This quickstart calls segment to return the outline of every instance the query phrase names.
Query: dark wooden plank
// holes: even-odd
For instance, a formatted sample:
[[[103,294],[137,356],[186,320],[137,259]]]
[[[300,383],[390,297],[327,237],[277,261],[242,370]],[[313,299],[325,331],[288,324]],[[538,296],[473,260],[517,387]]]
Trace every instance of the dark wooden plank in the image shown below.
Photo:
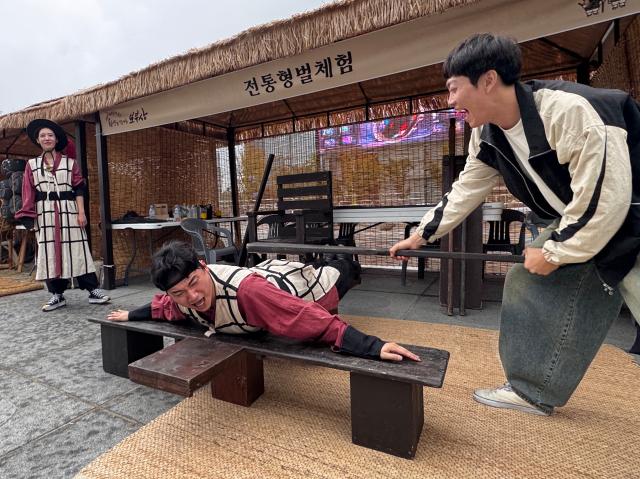
[[[229,335],[217,335],[217,340],[244,346],[248,351],[266,356],[298,360],[317,365],[387,379],[393,379],[438,388],[442,386],[449,358],[449,352],[443,350],[413,345],[403,345],[420,356],[423,361],[419,362],[409,361],[393,362],[373,360],[334,353],[327,345],[303,343],[266,334],[265,335],[252,337]]]
[[[151,320],[147,321],[133,321],[121,322],[111,321],[105,318],[102,317],[98,318],[87,318],[91,322],[102,325],[102,332],[113,330],[118,330],[138,332],[147,335],[164,337],[168,337],[176,339],[181,339],[189,337],[203,338],[205,329],[197,326],[189,321],[155,321]],[[147,353],[150,354],[155,351]]]
[[[331,172],[327,171],[322,172],[304,173],[299,174],[285,175],[281,175],[277,177],[277,184],[279,185],[288,183],[292,184],[319,181],[326,181],[331,179]]]
[[[308,186],[304,187],[289,188],[279,187],[278,190],[278,197],[281,198],[293,197],[308,196],[322,196],[326,197],[332,192],[325,186]]]
[[[326,210],[328,211],[332,209],[331,202],[326,199],[316,199],[312,200],[278,200],[278,208],[288,211],[298,209],[303,210],[306,212],[309,210]]]
[[[352,441],[356,444],[405,458],[414,458],[422,429],[424,420],[423,405],[423,389],[420,385],[368,376],[355,373],[350,373]]]
[[[225,368],[235,355],[239,354],[242,350],[241,346],[209,341],[205,339],[187,338],[170,346],[129,364],[129,378],[134,382],[172,393],[190,397],[195,390],[207,383],[217,374]]]
[[[242,346],[249,352],[260,355],[298,360],[322,366],[388,379],[395,379],[431,387],[442,387],[450,353],[443,350],[419,346],[404,345],[421,357],[422,362],[404,361],[398,363],[365,359],[333,353],[327,345],[303,343],[266,334],[248,335],[230,335],[219,334],[207,339]],[[104,318],[93,318],[89,320],[102,325],[144,333],[177,338],[188,337],[202,337],[205,329],[187,321],[175,322],[146,321],[112,322]]]

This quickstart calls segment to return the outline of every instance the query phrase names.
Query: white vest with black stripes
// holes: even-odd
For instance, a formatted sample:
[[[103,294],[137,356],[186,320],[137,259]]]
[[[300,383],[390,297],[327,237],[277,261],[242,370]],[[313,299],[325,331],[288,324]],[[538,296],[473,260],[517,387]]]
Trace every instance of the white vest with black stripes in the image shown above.
[[[219,332],[238,334],[257,332],[259,328],[248,325],[240,312],[237,301],[237,291],[242,281],[252,274],[256,273],[264,277],[268,281],[280,289],[288,292],[306,301],[317,301],[329,292],[336,283],[340,274],[337,269],[327,266],[322,266],[316,269],[311,265],[290,261],[273,259],[266,261],[252,268],[245,268],[234,266],[215,264],[207,265],[216,290],[215,319],[214,325],[195,310],[186,307],[178,306],[183,313],[208,328],[206,336]]]

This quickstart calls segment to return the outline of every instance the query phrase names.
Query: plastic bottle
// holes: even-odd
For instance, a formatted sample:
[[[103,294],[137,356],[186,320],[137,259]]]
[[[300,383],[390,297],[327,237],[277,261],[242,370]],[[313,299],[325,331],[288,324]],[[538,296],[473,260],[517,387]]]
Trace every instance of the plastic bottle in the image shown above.
[[[173,212],[173,217],[174,221],[181,221],[181,210],[180,205],[175,204]]]
[[[149,218],[155,218],[156,214],[155,204],[151,204],[149,208]]]

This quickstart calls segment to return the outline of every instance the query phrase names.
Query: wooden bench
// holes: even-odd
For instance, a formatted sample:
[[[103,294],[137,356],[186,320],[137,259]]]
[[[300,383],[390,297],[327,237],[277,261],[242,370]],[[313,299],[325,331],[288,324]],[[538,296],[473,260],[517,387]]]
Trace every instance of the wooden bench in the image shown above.
[[[106,319],[88,319],[101,325],[103,367],[106,372],[123,377],[129,377],[136,382],[186,396],[190,396],[194,390],[210,381],[213,397],[244,406],[250,405],[264,392],[263,357],[285,358],[350,372],[352,443],[406,458],[414,457],[423,425],[423,386],[440,388],[443,383],[449,356],[447,351],[418,346],[406,346],[421,357],[421,362],[404,361],[397,363],[364,359],[335,353],[328,346],[297,342],[265,334],[236,336],[230,335],[216,335],[210,338],[203,337],[204,329],[187,321],[177,322],[145,321],[113,322]],[[170,337],[180,341],[163,350],[163,337]]]

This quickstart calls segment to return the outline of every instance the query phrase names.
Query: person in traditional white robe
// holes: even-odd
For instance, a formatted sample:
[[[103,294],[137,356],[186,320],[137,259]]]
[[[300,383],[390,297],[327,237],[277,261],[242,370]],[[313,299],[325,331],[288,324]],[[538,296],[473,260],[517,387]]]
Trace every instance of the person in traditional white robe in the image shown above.
[[[36,280],[44,280],[53,297],[42,307],[43,311],[50,311],[66,305],[64,291],[68,288],[70,279],[75,277],[80,288],[89,291],[89,303],[100,304],[107,303],[110,299],[99,287],[85,229],[87,222],[85,213],[84,196],[86,189],[86,184],[75,159],[62,152],[69,143],[64,129],[50,120],[38,119],[28,123],[27,132],[30,139],[43,150],[41,155],[28,161],[25,168],[22,189],[23,207],[14,215],[27,229],[35,231],[38,246]]]

